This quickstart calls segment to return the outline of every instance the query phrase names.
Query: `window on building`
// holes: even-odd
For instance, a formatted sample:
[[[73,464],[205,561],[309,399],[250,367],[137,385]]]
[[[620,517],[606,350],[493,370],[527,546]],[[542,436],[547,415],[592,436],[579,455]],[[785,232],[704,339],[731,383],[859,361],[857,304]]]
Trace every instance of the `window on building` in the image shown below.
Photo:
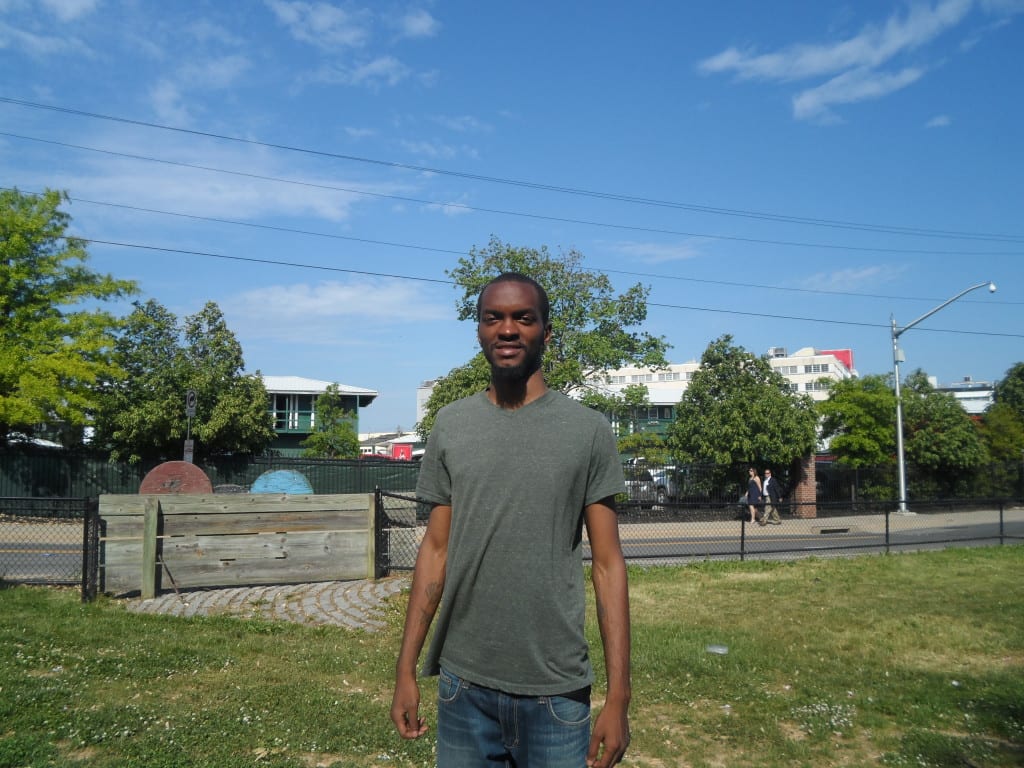
[[[820,381],[814,381],[805,383],[805,391],[823,391],[828,389],[828,384],[824,382]]]
[[[635,374],[630,377],[632,383],[640,383],[649,382],[653,381],[653,374],[648,373],[646,374]]]
[[[658,374],[658,381],[676,381],[680,380],[680,372],[663,372]]]
[[[829,364],[809,364],[804,366],[804,373],[812,374],[815,373],[829,373]]]
[[[609,377],[610,383],[615,384],[622,384],[626,383],[626,375],[614,375]]]
[[[795,365],[787,365],[785,366],[779,366],[774,369],[782,375],[795,375],[800,373],[799,366]]]

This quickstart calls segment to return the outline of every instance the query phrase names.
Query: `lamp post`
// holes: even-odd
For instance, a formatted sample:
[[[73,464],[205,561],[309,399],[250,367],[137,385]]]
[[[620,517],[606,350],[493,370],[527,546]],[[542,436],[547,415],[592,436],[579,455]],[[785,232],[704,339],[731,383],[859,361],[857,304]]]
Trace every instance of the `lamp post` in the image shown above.
[[[905,361],[903,352],[898,345],[898,339],[905,332],[968,293],[983,287],[988,286],[990,294],[996,291],[996,285],[990,281],[985,281],[965,289],[906,325],[902,327],[898,327],[894,316],[891,316],[891,333],[893,352],[896,406],[897,453],[899,488],[899,513],[907,514],[906,493],[906,472],[904,450],[903,421],[899,364]]]

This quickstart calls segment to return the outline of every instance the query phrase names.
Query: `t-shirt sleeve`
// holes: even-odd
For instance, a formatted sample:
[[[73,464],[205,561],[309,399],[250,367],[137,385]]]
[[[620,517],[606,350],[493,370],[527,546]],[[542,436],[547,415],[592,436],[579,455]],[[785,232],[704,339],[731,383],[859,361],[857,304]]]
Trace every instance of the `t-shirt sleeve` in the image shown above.
[[[416,487],[416,494],[417,498],[436,504],[451,505],[451,479],[444,461],[443,442],[443,430],[435,421],[435,426],[428,438],[427,445],[422,459]]]
[[[610,426],[602,423],[595,430],[592,446],[587,488],[584,504],[589,505],[611,496],[626,492],[624,477],[620,461],[615,438]]]

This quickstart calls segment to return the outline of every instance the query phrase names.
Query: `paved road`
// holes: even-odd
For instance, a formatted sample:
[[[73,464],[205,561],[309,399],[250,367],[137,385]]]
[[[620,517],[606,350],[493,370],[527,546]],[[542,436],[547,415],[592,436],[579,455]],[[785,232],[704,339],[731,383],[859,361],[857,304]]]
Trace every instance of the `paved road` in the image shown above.
[[[164,614],[185,617],[205,615],[228,615],[290,621],[313,625],[337,625],[349,628],[373,631],[383,628],[382,607],[384,599],[399,593],[408,587],[409,577],[397,576],[375,581],[366,580],[201,590],[162,594],[152,599],[135,598],[127,600],[128,610],[140,613]]]

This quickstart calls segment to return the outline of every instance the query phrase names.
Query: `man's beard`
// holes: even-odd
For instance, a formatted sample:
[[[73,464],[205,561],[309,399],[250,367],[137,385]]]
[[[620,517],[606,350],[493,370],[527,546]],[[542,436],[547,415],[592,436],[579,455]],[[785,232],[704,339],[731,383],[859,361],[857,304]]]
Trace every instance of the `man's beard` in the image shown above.
[[[544,346],[540,345],[535,350],[527,350],[527,354],[519,364],[512,366],[500,366],[495,364],[495,359],[492,355],[484,354],[490,364],[492,388],[499,405],[507,407],[519,407],[526,399],[526,385],[531,376],[541,368],[544,351]]]

